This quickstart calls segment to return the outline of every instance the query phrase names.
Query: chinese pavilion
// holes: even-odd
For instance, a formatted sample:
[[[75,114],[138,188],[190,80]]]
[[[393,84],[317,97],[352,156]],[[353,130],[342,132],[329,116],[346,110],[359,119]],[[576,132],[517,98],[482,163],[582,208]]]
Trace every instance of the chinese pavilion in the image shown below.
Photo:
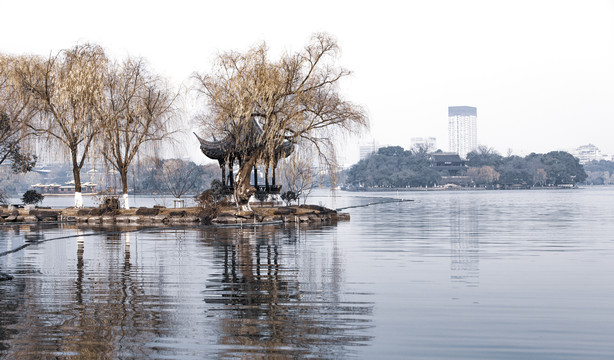
[[[213,141],[203,139],[194,133],[200,143],[200,148],[204,155],[213,160],[217,160],[222,171],[222,182],[227,189],[232,190],[234,186],[233,167],[237,161],[240,167],[244,156],[250,156],[247,153],[238,151],[236,145],[238,141],[248,141],[253,144],[250,148],[254,149],[259,146],[259,140],[263,132],[262,127],[254,117],[245,139],[237,139],[233,134],[229,134],[221,140],[212,139]],[[257,191],[262,191],[272,194],[280,194],[281,186],[276,185],[276,168],[279,160],[289,157],[294,150],[294,146],[292,142],[284,140],[282,144],[276,148],[272,159],[265,159],[265,186],[258,186],[257,165],[254,165],[253,174],[253,184]],[[269,183],[269,167],[272,171],[271,183]],[[226,176],[227,172],[228,167],[228,176]]]

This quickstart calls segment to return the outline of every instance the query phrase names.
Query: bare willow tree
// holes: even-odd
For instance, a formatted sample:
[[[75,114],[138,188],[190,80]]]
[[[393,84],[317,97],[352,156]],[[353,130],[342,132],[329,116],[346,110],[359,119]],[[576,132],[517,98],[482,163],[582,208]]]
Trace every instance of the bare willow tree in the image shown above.
[[[193,163],[188,163],[180,159],[169,159],[164,161],[159,172],[156,177],[157,182],[161,184],[165,190],[172,194],[175,198],[179,199],[184,195],[195,189],[199,179],[202,175],[202,169]]]
[[[22,91],[20,83],[15,75],[15,68],[26,58],[20,57],[7,56],[0,54],[0,164],[2,164],[7,160],[12,161],[12,168],[15,173],[22,172],[26,172],[32,169],[36,161],[36,157],[25,152],[23,148],[23,141],[27,135],[27,125],[36,113],[32,103],[32,97],[30,93]]]
[[[337,132],[356,132],[367,125],[367,118],[362,108],[344,99],[339,92],[338,83],[351,73],[336,65],[339,49],[337,42],[328,34],[316,34],[304,49],[294,54],[285,54],[277,61],[269,61],[266,43],[256,47],[244,53],[230,52],[219,55],[211,74],[195,74],[198,91],[205,96],[209,109],[203,120],[208,124],[210,136],[229,137],[234,141],[234,154],[238,154],[240,166],[234,180],[235,200],[245,206],[254,190],[250,185],[251,170],[256,164],[270,165],[279,159],[278,152],[284,141],[311,143],[319,157],[334,170],[335,158],[334,138]],[[257,125],[262,131],[253,131]]]
[[[177,95],[172,92],[168,84],[160,77],[151,73],[142,59],[129,58],[121,64],[110,65],[104,84],[105,96],[98,109],[102,120],[103,134],[102,153],[106,161],[119,173],[122,185],[122,208],[128,209],[128,173],[130,165],[139,151],[147,144],[151,144],[162,140],[172,133],[168,126],[171,116],[175,113],[174,104]]]
[[[299,150],[294,152],[289,158],[282,162],[281,172],[282,174],[282,180],[288,190],[292,192],[296,195],[298,202],[302,197],[303,201],[303,204],[305,204],[316,182],[317,172],[315,168],[313,149],[309,146],[303,146]]]
[[[84,44],[62,51],[46,60],[34,57],[22,63],[17,72],[24,88],[34,96],[39,112],[38,121],[31,122],[28,126],[35,132],[46,136],[50,143],[63,145],[72,164],[72,169],[75,185],[75,207],[83,207],[81,191],[81,171],[89,152],[93,148],[94,142],[102,128],[100,118],[97,112],[103,93],[104,78],[107,58],[102,48],[96,45]]]

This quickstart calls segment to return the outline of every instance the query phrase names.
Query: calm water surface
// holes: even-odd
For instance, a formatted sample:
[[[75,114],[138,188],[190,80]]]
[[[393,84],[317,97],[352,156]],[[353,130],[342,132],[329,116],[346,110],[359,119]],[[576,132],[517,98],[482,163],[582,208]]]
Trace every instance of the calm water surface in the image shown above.
[[[415,200],[348,209],[352,219],[334,226],[233,228],[153,229],[145,230],[62,227],[4,226],[0,228],[0,253],[30,244],[20,251],[0,256],[0,271],[15,276],[11,281],[0,282],[0,357],[15,358],[258,358],[581,359],[614,359],[614,188],[589,188],[576,190],[377,193],[339,193],[335,198],[322,191],[313,195],[311,202],[339,208],[399,198]]]

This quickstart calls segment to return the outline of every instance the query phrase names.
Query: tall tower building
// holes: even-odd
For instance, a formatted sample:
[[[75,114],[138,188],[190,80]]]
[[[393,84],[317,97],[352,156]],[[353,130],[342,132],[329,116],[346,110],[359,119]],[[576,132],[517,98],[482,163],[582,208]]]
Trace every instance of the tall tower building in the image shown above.
[[[450,106],[448,109],[448,121],[449,143],[449,151],[457,153],[461,158],[466,159],[466,155],[477,148],[477,108],[468,106]]]

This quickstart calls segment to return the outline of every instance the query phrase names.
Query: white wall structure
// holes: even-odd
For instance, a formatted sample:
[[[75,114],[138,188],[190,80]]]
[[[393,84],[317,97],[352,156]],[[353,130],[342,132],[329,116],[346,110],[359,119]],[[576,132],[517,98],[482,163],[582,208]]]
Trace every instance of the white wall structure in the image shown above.
[[[364,142],[360,143],[359,147],[360,159],[361,160],[365,159],[367,157],[371,154],[377,152],[377,151],[381,146],[374,140],[366,142]]]
[[[572,155],[578,158],[581,164],[585,164],[595,160],[597,161],[604,160],[611,160],[611,157],[606,154],[603,154],[600,149],[596,146],[592,144],[586,144],[588,145],[583,145],[571,151]]]
[[[466,154],[478,148],[477,147],[477,108],[468,106],[450,106],[448,109],[448,124],[449,146],[449,151],[459,154],[461,158],[466,159]]]
[[[414,149],[418,147],[426,148],[429,152],[433,152],[437,150],[437,141],[435,137],[412,137],[410,140],[410,145],[409,149]]]

